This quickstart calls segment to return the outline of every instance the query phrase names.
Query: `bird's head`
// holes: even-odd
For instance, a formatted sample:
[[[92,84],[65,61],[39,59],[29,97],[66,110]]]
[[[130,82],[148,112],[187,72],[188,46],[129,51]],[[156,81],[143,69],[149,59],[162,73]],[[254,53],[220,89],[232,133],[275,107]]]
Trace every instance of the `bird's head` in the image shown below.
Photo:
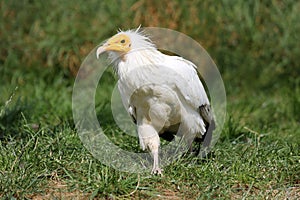
[[[124,54],[125,54],[131,50],[131,40],[129,36],[127,34],[123,33],[120,33],[115,35],[106,41],[103,45],[98,48],[96,53],[97,57],[97,58],[103,53],[109,51],[115,52],[121,55]]]
[[[155,47],[151,40],[141,32],[139,32],[139,28],[136,30],[120,31],[120,32],[110,38],[96,50],[96,55],[98,59],[100,55],[105,52],[113,53],[115,55],[123,57],[131,51],[134,50],[149,48],[153,48]]]

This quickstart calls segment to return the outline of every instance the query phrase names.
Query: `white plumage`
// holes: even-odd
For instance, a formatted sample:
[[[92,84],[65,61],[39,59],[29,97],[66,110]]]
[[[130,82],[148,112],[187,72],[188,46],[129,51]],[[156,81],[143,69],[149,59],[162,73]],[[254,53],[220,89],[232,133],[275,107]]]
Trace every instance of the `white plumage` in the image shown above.
[[[109,52],[109,57],[113,62],[119,78],[118,85],[122,100],[125,107],[136,122],[140,145],[143,150],[149,149],[154,158],[152,173],[156,174],[161,174],[162,170],[159,166],[159,150],[160,140],[159,135],[170,128],[180,124],[179,135],[183,136],[188,145],[191,145],[195,137],[201,137],[207,133],[209,127],[213,122],[209,101],[206,93],[197,73],[196,66],[191,62],[181,57],[175,56],[169,56],[159,52],[149,38],[137,31],[130,30],[125,32],[121,31],[97,49],[97,57],[105,51]]]

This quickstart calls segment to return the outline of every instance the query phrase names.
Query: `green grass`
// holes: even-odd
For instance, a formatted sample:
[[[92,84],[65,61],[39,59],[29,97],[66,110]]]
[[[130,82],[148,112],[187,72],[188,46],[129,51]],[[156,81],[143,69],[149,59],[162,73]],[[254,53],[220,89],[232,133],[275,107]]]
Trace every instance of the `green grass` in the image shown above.
[[[0,197],[4,199],[60,198],[141,199],[268,199],[300,198],[300,66],[298,60],[300,53],[299,41],[300,23],[299,2],[290,0],[282,1],[254,1],[250,3],[239,1],[194,1],[182,3],[178,1],[126,1],[114,4],[109,1],[95,1],[71,3],[57,0],[46,3],[31,1],[1,1],[0,6],[0,165]],[[219,67],[225,84],[227,95],[227,118],[220,139],[208,157],[200,160],[193,157],[184,157],[164,168],[164,177],[151,176],[147,173],[138,175],[118,171],[103,164],[92,156],[81,142],[76,131],[72,116],[72,90],[76,71],[85,57],[97,44],[111,35],[119,28],[129,29],[139,26],[158,26],[170,28],[186,33],[201,43],[208,51]],[[112,72],[108,70],[97,92],[96,115],[105,122],[104,126],[105,132],[110,139],[123,148],[140,151],[137,139],[125,134],[115,125],[110,112],[110,94],[115,78]]]

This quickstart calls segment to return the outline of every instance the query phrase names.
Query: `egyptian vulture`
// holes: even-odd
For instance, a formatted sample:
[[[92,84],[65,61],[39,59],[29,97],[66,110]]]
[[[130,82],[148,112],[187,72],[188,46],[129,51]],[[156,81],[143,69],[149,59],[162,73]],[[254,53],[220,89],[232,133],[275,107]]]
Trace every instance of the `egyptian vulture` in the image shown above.
[[[191,62],[179,56],[172,56],[166,55],[157,50],[151,39],[138,29],[136,30],[120,31],[96,49],[96,53],[97,59],[103,52],[108,52],[109,58],[114,65],[119,79],[118,83],[118,87],[122,100],[123,104],[136,123],[140,146],[143,150],[148,149],[153,157],[153,163],[152,174],[163,174],[159,164],[159,156],[160,136],[167,131],[178,127],[179,134],[186,142],[190,147],[195,138],[202,138],[202,145],[208,147],[211,140],[212,131],[214,128],[214,121],[212,112],[210,108],[210,103],[204,88],[197,73],[197,67]]]

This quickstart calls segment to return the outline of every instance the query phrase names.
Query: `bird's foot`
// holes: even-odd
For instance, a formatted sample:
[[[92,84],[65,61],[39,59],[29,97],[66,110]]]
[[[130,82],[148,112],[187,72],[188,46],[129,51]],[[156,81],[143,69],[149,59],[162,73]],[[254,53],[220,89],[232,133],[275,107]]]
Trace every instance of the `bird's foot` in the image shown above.
[[[157,165],[155,168],[154,166],[151,172],[152,175],[158,175],[163,176],[162,171],[164,170],[159,167]]]

